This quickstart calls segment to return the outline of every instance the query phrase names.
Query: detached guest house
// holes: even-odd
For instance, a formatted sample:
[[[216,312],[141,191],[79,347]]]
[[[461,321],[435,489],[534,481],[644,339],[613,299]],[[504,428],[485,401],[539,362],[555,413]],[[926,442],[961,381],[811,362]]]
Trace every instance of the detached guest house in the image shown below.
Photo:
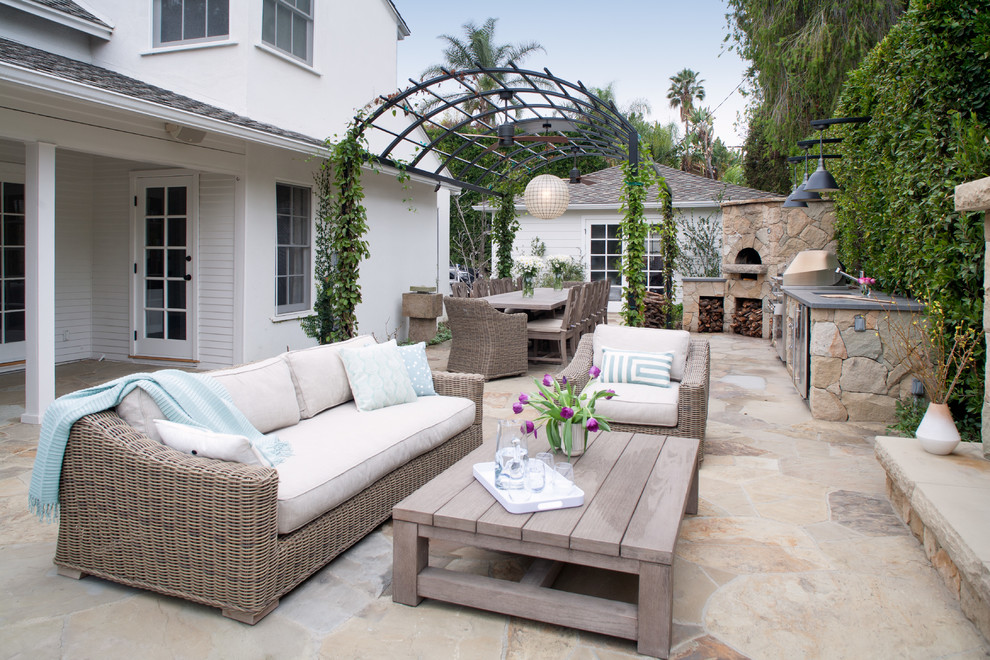
[[[250,361],[313,343],[299,327],[314,298],[315,173],[320,167],[323,140],[343,134],[356,109],[395,89],[397,42],[410,33],[391,0],[87,0],[0,0],[0,190],[2,197],[0,292],[0,368],[26,370],[26,422],[37,422],[54,393],[54,364],[91,357],[210,368]],[[396,331],[401,321],[401,293],[411,285],[433,285],[446,276],[448,191],[416,177],[402,185],[391,171],[364,173],[371,256],[360,268],[365,301],[358,309],[359,330],[382,337]]]

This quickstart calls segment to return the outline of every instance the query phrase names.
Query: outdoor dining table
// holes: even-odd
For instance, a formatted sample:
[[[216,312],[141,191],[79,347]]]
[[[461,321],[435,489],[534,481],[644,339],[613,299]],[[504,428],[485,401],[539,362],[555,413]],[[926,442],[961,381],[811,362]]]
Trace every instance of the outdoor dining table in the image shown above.
[[[566,288],[559,291],[549,287],[536,287],[532,297],[524,297],[521,290],[488,296],[481,299],[486,301],[493,307],[497,309],[511,309],[517,311],[551,311],[565,307],[568,293]]]

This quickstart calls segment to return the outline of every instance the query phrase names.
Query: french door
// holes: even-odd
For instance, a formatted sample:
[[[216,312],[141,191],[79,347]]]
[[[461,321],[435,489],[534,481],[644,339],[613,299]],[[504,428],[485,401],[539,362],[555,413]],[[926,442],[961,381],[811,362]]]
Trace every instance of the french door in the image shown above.
[[[198,196],[197,178],[193,175],[139,177],[135,179],[135,192],[133,280],[133,356],[193,360],[195,355],[196,265],[194,250],[196,243]]]
[[[0,170],[0,364],[23,361],[25,356],[25,219],[23,174],[19,171],[12,172],[4,168]]]

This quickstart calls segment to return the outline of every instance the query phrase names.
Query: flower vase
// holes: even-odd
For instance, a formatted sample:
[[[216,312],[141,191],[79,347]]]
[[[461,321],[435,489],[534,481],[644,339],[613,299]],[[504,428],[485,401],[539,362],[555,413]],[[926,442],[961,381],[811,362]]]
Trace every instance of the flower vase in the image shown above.
[[[552,277],[552,286],[555,291],[559,291],[563,290],[564,286],[564,281],[562,273],[554,273]]]
[[[530,298],[534,296],[535,282],[535,276],[523,274],[522,277],[522,296]]]
[[[957,429],[947,404],[943,403],[930,403],[923,418],[916,431],[916,435],[925,451],[938,455],[951,454],[960,441],[960,436]]]
[[[583,424],[566,422],[547,423],[546,431],[551,448],[558,452],[566,454],[570,458],[582,455],[586,451],[587,441],[587,430]]]

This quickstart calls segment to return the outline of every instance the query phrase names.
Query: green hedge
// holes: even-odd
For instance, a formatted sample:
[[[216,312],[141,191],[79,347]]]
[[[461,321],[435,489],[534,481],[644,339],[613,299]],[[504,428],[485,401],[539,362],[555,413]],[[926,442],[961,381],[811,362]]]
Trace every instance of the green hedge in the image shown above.
[[[984,246],[982,214],[954,213],[954,186],[990,174],[990,145],[985,127],[990,123],[990,7],[985,0],[924,0],[912,3],[909,11],[846,81],[835,116],[873,116],[869,124],[842,125],[829,133],[845,139],[838,147],[843,159],[828,163],[843,190],[835,194],[839,256],[849,270],[863,269],[876,279],[881,290],[916,296],[931,295],[942,302],[950,321],[981,328],[983,313]],[[983,366],[986,354],[982,345],[964,384],[953,397],[953,409],[963,431],[971,438],[978,427],[983,398]]]

